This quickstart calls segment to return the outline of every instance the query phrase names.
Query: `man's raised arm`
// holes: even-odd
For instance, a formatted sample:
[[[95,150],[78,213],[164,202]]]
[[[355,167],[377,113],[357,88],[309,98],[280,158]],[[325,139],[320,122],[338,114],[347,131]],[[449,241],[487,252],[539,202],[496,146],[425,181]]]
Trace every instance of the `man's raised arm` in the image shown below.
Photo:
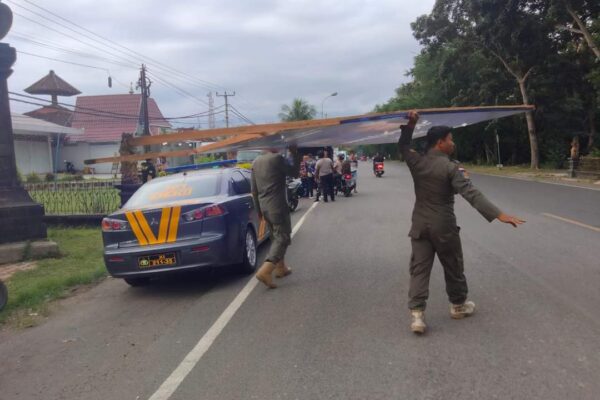
[[[415,163],[419,159],[419,154],[415,151],[411,149],[412,136],[417,122],[419,118],[419,114],[415,111],[410,111],[407,116],[408,120],[409,121],[407,125],[403,125],[400,127],[401,131],[401,136],[398,143],[398,149],[403,158],[406,162],[409,167]]]

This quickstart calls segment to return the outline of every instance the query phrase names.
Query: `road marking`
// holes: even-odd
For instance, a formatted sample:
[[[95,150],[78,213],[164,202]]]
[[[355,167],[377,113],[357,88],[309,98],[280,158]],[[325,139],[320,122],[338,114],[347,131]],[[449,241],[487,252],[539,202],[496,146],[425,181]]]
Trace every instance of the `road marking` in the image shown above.
[[[202,357],[209,349],[257,285],[259,282],[253,275],[244,287],[213,324],[195,346],[149,399],[150,400],[166,400],[170,398],[190,372],[195,367]],[[315,202],[301,218],[294,227],[291,234],[292,237],[296,234],[305,221],[307,216],[319,203]]]
[[[590,225],[574,220],[558,216],[553,214],[547,213],[542,213],[544,216],[555,219],[565,222],[589,229],[596,232],[600,232],[600,228]]]

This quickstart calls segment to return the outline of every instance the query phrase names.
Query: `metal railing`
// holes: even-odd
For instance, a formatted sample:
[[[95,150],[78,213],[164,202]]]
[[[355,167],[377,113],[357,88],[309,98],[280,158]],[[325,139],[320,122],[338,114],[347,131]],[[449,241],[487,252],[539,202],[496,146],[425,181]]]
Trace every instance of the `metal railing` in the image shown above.
[[[33,199],[35,201],[44,205],[46,215],[104,215],[109,214],[117,210],[120,206],[119,190],[114,186],[120,184],[120,181],[106,180],[98,180],[96,181],[78,181],[56,182],[32,183],[24,183],[23,185]]]

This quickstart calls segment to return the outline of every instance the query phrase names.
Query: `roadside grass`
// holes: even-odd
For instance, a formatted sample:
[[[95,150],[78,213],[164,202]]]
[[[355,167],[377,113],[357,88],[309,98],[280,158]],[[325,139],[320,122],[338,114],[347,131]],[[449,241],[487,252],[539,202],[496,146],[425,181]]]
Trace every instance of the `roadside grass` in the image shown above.
[[[0,314],[0,326],[6,324],[19,328],[34,326],[39,320],[39,316],[48,316],[48,305],[52,300],[67,297],[71,289],[80,285],[90,284],[98,281],[105,277],[107,273],[103,261],[101,231],[96,228],[68,228],[49,228],[48,233],[49,239],[57,242],[63,256],[57,259],[46,259],[37,261],[37,267],[30,270],[17,272],[6,283],[8,288],[9,298],[7,306]]]
[[[567,171],[549,167],[542,165],[539,170],[532,170],[529,165],[517,165],[505,166],[501,169],[495,166],[489,165],[478,165],[465,163],[464,166],[467,171],[477,173],[477,172],[481,173],[505,176],[519,176],[537,178],[566,176]]]

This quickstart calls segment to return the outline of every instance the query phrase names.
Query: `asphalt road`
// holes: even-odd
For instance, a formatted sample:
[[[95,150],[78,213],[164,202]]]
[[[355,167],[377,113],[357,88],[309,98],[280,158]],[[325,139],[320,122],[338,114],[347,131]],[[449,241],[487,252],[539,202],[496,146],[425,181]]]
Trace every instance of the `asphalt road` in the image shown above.
[[[409,332],[409,315],[406,307],[410,248],[408,233],[413,197],[411,177],[403,164],[387,163],[384,179],[373,178],[366,163],[359,172],[359,195],[313,208],[294,238],[287,258],[294,271],[275,291],[248,284],[250,277],[237,275],[230,270],[207,271],[162,281],[145,288],[130,288],[119,280],[110,279],[88,291],[62,302],[55,314],[43,325],[21,332],[0,332],[0,399],[150,399],[202,339],[207,352],[188,366],[189,373],[176,382],[171,399],[599,399],[600,388],[600,269],[600,191],[486,176],[473,176],[474,183],[503,210],[528,220],[519,230],[496,222],[489,224],[462,199],[457,199],[456,209],[462,236],[470,297],[479,307],[475,317],[458,321],[450,319],[441,268],[436,260],[427,315],[429,332],[421,338]],[[240,291],[252,289],[236,311],[222,315]],[[292,219],[296,224],[313,203],[304,201]],[[224,318],[226,323],[218,335],[207,337]]]

